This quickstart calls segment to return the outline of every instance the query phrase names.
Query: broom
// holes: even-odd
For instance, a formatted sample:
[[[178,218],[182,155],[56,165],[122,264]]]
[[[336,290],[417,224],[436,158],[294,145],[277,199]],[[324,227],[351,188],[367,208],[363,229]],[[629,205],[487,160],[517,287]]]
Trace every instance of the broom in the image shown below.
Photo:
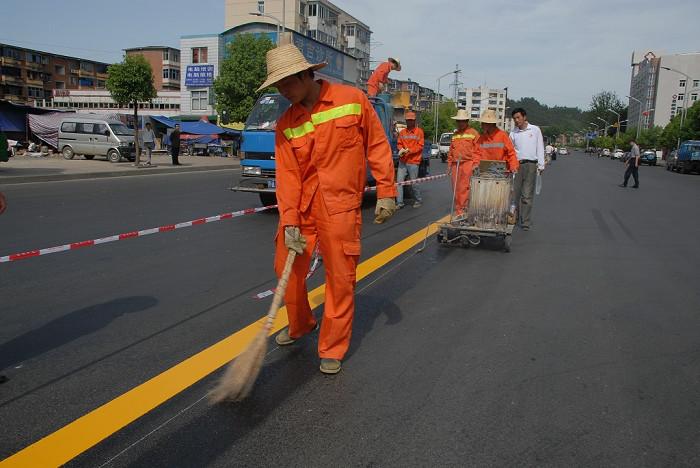
[[[267,350],[267,343],[269,332],[272,327],[286,290],[293,263],[295,259],[296,251],[289,249],[285,266],[276,288],[273,300],[261,330],[250,343],[245,351],[229,364],[218,384],[208,394],[210,402],[214,404],[225,400],[232,401],[241,401],[249,394],[261,369]]]

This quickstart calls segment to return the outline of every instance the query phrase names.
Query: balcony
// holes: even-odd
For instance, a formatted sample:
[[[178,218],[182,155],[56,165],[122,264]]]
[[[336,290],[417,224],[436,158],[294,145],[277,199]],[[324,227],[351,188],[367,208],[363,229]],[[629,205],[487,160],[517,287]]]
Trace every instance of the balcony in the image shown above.
[[[71,68],[70,71],[71,74],[78,75],[79,73],[79,69],[77,69]]]
[[[25,68],[34,71],[43,71],[44,69],[44,65],[40,63],[30,62],[26,62]]]
[[[20,77],[18,77],[10,75],[2,75],[0,82],[3,84],[9,85],[22,86],[25,84],[24,80]]]
[[[94,78],[95,76],[95,72],[93,71],[88,71],[81,69],[79,71],[79,76],[81,77],[85,77]]]
[[[26,80],[26,84],[29,85],[36,87],[43,87],[44,85],[44,81],[40,79],[29,79],[29,78]]]
[[[106,73],[97,72],[96,75],[97,78],[102,80],[106,80],[108,78],[108,74]]]
[[[22,62],[20,60],[9,57],[1,57],[0,60],[0,64],[5,65],[21,66]]]

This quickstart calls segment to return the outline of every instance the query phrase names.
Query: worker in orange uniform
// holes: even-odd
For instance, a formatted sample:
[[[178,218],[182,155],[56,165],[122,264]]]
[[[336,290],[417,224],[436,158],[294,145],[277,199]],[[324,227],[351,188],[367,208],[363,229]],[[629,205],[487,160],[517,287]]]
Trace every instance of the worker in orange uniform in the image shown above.
[[[485,110],[480,119],[482,132],[478,140],[478,144],[481,155],[481,160],[495,160],[506,161],[507,170],[512,173],[517,173],[519,166],[516,152],[508,134],[497,127],[498,119],[495,110]]]
[[[414,180],[418,178],[419,167],[421,162],[424,144],[424,133],[422,129],[416,126],[416,116],[415,112],[406,112],[405,117],[407,127],[401,130],[398,135],[397,142],[397,146],[399,150],[399,164],[397,172],[397,181],[400,183],[405,181],[408,176],[408,180]],[[420,189],[418,185],[412,185],[414,200],[413,208],[421,207],[422,202],[422,198]],[[397,199],[397,208],[403,208],[403,203],[404,189],[403,185],[399,185]]]
[[[399,59],[389,57],[387,61],[382,63],[374,70],[367,83],[368,91],[367,90],[368,96],[373,97],[381,92],[388,82],[388,76],[391,71],[401,71],[401,65]]]
[[[469,126],[469,116],[466,110],[460,109],[452,119],[456,121],[457,129],[453,135],[448,155],[448,171],[451,176],[453,191],[454,189],[454,211],[455,215],[462,215],[468,206],[470,183],[470,179],[474,168],[478,166],[480,159],[480,149],[477,142],[480,135],[477,131]]]
[[[285,297],[290,326],[278,334],[275,341],[282,346],[291,344],[317,327],[307,296],[306,279],[313,248],[318,240],[326,271],[325,305],[318,346],[322,372],[332,374],[339,372],[351,338],[357,265],[360,254],[361,208],[368,164],[377,183],[376,223],[384,222],[394,214],[396,190],[391,149],[378,116],[365,95],[356,88],[314,79],[314,71],[324,67],[326,63],[310,64],[293,44],[287,44],[266,52],[268,78],[258,91],[273,85],[293,104],[277,121],[275,141],[277,196],[280,218],[276,241],[275,270],[281,276],[289,248],[297,252]]]

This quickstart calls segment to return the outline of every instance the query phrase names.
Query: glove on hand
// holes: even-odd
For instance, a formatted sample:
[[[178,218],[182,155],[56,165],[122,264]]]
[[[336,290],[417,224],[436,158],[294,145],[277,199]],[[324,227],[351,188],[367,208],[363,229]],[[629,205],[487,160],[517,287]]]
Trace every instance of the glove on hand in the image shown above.
[[[394,198],[382,198],[377,201],[375,212],[375,217],[374,224],[381,224],[393,216],[397,209],[396,204]]]
[[[408,148],[404,148],[400,150],[399,150],[398,154],[399,156],[403,156],[403,155],[408,153],[409,151],[409,149]]]
[[[303,255],[307,243],[305,238],[301,234],[299,227],[295,226],[287,226],[284,228],[285,240],[285,244],[287,248],[295,251],[299,255]]]

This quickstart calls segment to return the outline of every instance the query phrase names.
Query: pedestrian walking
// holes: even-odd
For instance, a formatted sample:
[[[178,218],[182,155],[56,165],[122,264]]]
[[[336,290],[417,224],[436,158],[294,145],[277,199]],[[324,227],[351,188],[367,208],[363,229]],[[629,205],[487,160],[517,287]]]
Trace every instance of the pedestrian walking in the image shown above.
[[[480,149],[480,160],[492,160],[505,161],[508,171],[512,173],[517,173],[519,166],[515,149],[507,133],[497,127],[498,119],[495,110],[486,110],[482,114],[479,120],[481,122],[482,132],[477,142]]]
[[[639,180],[638,171],[640,160],[640,150],[638,145],[635,140],[630,140],[631,148],[629,156],[625,164],[626,168],[624,176],[624,180],[620,187],[627,187],[630,176],[633,176],[635,184],[631,187],[635,188],[639,188]]]
[[[152,153],[155,148],[155,134],[153,130],[150,122],[146,123],[145,128],[141,133],[142,140],[144,149],[146,150],[147,158],[146,165],[152,165]]]
[[[424,133],[422,129],[416,126],[416,116],[415,112],[407,112],[405,116],[407,127],[399,132],[397,143],[399,151],[399,164],[397,172],[397,181],[400,183],[406,180],[417,180],[419,168],[421,162],[424,144]],[[418,184],[412,185],[414,201],[413,207],[418,209],[422,204],[422,195]],[[403,208],[404,192],[404,185],[399,185],[397,191],[397,208]]]
[[[528,122],[526,110],[522,108],[517,108],[512,111],[512,116],[516,127],[511,131],[510,136],[517,154],[517,158],[520,166],[515,178],[514,191],[519,222],[523,230],[529,230],[531,226],[531,218],[535,187],[537,175],[545,170],[544,147],[543,138],[540,128]]]
[[[389,57],[387,61],[380,64],[374,71],[368,80],[367,84],[368,90],[368,96],[373,97],[382,92],[388,82],[388,76],[391,71],[401,71],[401,65],[399,59]]]
[[[376,223],[384,222],[394,214],[396,190],[391,148],[376,112],[364,93],[356,88],[314,79],[314,72],[324,67],[325,63],[310,64],[293,44],[287,44],[268,51],[266,56],[268,77],[258,91],[273,85],[293,104],[279,119],[276,127],[275,144],[278,210],[280,219],[276,239],[275,271],[280,277],[290,249],[297,252],[285,296],[289,326],[278,334],[276,341],[279,346],[289,345],[318,327],[308,300],[306,280],[313,249],[318,241],[326,272],[326,299],[318,344],[321,371],[330,375],[339,372],[350,342],[354,312],[354,297],[357,266],[360,254],[361,208],[368,164],[376,181],[377,190]]]
[[[454,198],[453,202],[455,215],[463,215],[468,206],[470,184],[470,180],[474,168],[477,167],[481,158],[480,153],[480,149],[477,143],[480,135],[474,128],[469,127],[469,115],[467,111],[460,109],[455,116],[451,117],[457,123],[457,130],[454,132],[448,154],[448,172],[451,176]]]
[[[180,165],[178,158],[180,150],[180,125],[176,123],[174,130],[170,133],[171,147],[171,151],[172,165]]]
[[[7,162],[9,159],[9,155],[11,154],[11,150],[9,142],[6,135],[0,127],[0,162]]]

